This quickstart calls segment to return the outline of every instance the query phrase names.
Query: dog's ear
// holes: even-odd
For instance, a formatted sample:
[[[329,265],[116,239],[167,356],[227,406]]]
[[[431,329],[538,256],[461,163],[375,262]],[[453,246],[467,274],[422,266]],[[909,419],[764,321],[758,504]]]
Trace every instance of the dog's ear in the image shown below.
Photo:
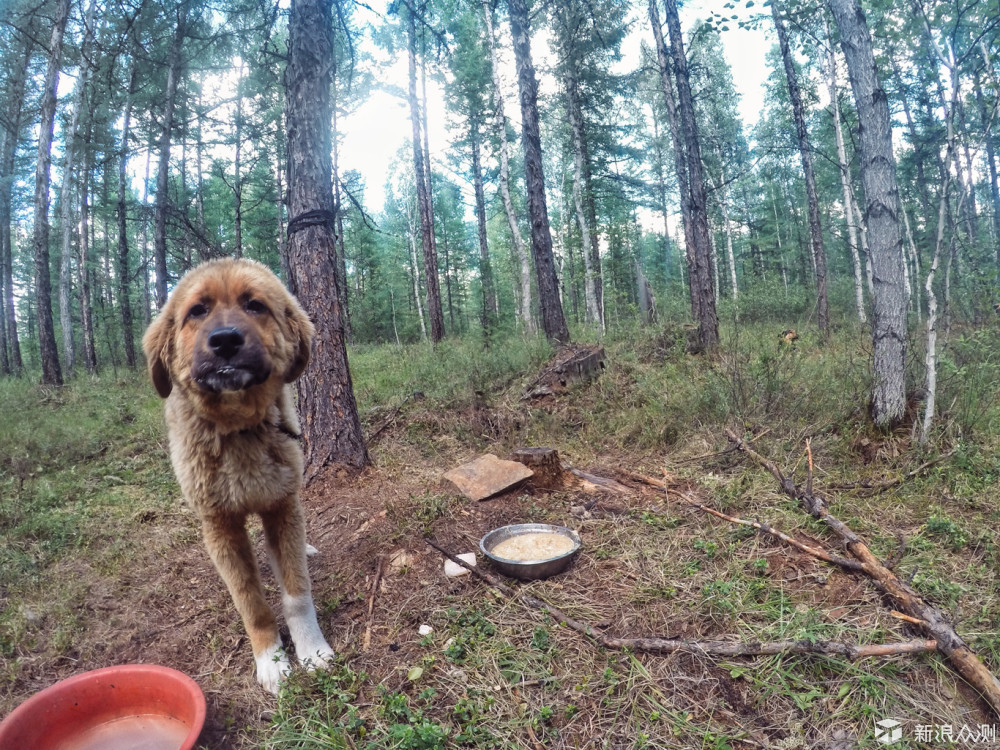
[[[314,326],[297,302],[293,298],[286,307],[285,314],[294,348],[293,358],[285,374],[285,383],[292,383],[300,377],[310,360],[312,344],[315,332]]]
[[[142,343],[150,377],[155,388],[162,398],[167,398],[172,390],[172,383],[169,372],[168,363],[172,346],[173,332],[172,316],[166,307],[151,324],[144,335]]]

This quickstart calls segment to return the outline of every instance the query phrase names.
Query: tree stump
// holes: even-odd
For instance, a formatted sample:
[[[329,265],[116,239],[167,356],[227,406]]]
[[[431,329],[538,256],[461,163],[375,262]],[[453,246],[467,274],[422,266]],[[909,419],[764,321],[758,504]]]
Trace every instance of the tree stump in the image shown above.
[[[559,455],[556,449],[544,447],[527,447],[515,450],[510,456],[511,460],[521,463],[531,469],[534,473],[531,482],[532,486],[542,489],[561,489],[564,485],[563,471]]]

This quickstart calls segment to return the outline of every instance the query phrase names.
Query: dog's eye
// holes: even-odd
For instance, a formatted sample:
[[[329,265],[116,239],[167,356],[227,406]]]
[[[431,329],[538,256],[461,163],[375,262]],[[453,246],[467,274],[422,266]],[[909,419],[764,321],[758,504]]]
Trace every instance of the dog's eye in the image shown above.
[[[208,314],[208,310],[207,306],[201,303],[195,303],[189,310],[186,317],[196,319],[204,317]]]
[[[265,304],[258,300],[254,299],[250,299],[245,303],[244,308],[246,312],[256,315],[266,314],[269,310]]]

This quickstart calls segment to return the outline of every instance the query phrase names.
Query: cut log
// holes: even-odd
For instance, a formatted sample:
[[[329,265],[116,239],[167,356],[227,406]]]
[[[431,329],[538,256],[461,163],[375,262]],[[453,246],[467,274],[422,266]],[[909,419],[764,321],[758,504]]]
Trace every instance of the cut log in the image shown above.
[[[492,454],[484,454],[473,461],[446,472],[442,477],[459,492],[473,500],[485,500],[511,488],[533,476],[533,471],[519,462],[503,460]]]
[[[564,484],[563,470],[557,449],[545,447],[526,447],[515,450],[510,456],[511,460],[522,464],[532,470],[534,474],[531,478],[531,485],[540,489],[554,490],[562,488]]]

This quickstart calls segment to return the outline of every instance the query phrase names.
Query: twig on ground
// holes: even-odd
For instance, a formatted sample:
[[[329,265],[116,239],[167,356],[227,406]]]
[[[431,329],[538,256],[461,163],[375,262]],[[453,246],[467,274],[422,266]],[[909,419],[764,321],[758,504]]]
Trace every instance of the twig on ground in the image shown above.
[[[425,538],[425,542],[447,558],[467,569],[475,576],[506,596],[534,609],[545,612],[557,622],[585,636],[601,647],[613,650],[628,650],[658,653],[686,652],[728,657],[769,655],[791,653],[837,655],[853,659],[871,656],[883,656],[932,651],[938,647],[934,640],[914,640],[892,644],[879,644],[857,645],[834,641],[817,642],[805,641],[784,641],[747,643],[709,640],[705,641],[656,637],[618,638],[607,636],[599,632],[592,626],[570,617],[557,608],[529,595],[520,593],[491,574],[467,563],[429,538]]]
[[[944,613],[924,601],[921,596],[876,558],[869,548],[848,526],[831,514],[822,499],[801,489],[772,462],[752,449],[730,430],[726,429],[726,436],[738,449],[772,474],[785,494],[801,502],[809,514],[823,522],[840,537],[853,556],[862,563],[864,571],[870,576],[877,588],[889,597],[899,611],[922,622],[919,626],[928,637],[933,638],[959,675],[977,690],[996,714],[1000,716],[1000,681],[991,673],[946,620]]]
[[[574,468],[568,466],[564,464],[563,470],[583,481],[585,490],[588,484],[592,485],[597,488],[619,493],[631,493],[635,491],[615,480],[599,476]]]
[[[917,618],[905,614],[896,610],[891,610],[889,614],[893,617],[912,624],[919,625],[925,625],[925,622]]]
[[[810,546],[797,540],[761,521],[753,521],[728,515],[696,501],[684,493],[665,486],[666,493],[675,495],[691,506],[709,514],[732,523],[751,527],[768,534],[818,559],[850,570],[865,571],[862,563],[830,553],[824,550]]]

